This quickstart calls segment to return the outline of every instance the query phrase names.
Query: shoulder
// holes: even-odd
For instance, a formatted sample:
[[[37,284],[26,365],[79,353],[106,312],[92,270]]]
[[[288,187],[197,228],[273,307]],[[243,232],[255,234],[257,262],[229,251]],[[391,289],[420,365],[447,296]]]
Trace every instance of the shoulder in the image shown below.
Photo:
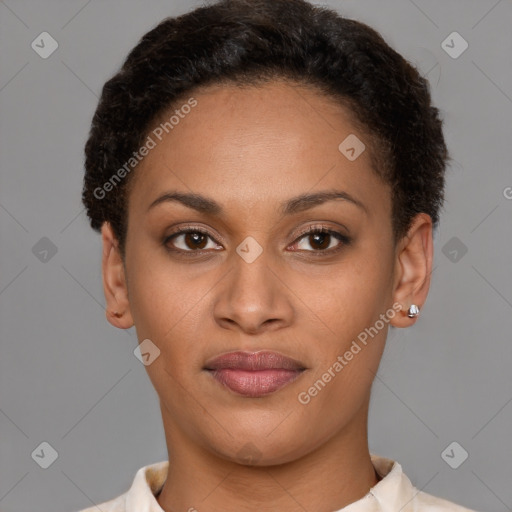
[[[414,510],[421,512],[477,512],[473,510],[454,503],[445,499],[431,495],[422,491],[419,491],[414,487],[415,497],[414,496],[415,505]]]
[[[166,480],[168,467],[168,461],[161,461],[156,463],[144,466],[138,469],[136,473],[130,488],[124,493],[115,498],[97,505],[78,511],[79,512],[111,512],[142,512],[142,510],[161,510],[158,506],[154,495],[160,490]]]
[[[371,459],[376,471],[383,478],[370,490],[370,494],[374,496],[382,510],[389,511],[414,512],[478,512],[476,511],[456,504],[446,499],[429,494],[418,489],[413,485],[411,481],[403,471],[401,466],[397,461],[374,454],[371,454]]]
[[[125,512],[126,508],[126,500],[127,492],[115,498],[110,500],[88,508],[81,510],[77,512],[98,512],[99,509],[103,512]]]

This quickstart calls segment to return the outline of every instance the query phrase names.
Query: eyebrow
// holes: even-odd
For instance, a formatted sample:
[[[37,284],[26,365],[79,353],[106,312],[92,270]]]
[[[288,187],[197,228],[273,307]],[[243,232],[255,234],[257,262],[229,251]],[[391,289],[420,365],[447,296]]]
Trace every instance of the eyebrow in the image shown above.
[[[290,215],[305,211],[329,201],[338,200],[343,200],[355,205],[368,214],[368,211],[365,205],[360,201],[345,191],[331,190],[303,194],[285,201],[281,206],[281,211],[283,215]],[[193,209],[201,213],[219,216],[224,213],[222,206],[214,200],[199,194],[193,193],[184,193],[173,191],[169,191],[156,199],[150,204],[147,210],[148,211],[160,204],[168,202],[178,202],[189,208]]]

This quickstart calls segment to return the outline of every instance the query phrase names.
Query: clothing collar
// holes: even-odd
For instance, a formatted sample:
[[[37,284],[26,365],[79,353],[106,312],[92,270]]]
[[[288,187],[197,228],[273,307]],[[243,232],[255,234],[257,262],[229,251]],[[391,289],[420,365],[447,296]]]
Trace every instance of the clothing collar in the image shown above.
[[[404,512],[408,510],[407,505],[415,496],[415,490],[407,476],[403,473],[401,465],[396,461],[370,453],[372,463],[377,473],[381,479],[365,496],[341,509],[335,512],[396,512],[400,511]],[[164,512],[158,503],[155,497],[164,485],[167,476],[169,461],[161,461],[141,468],[137,471],[131,487],[126,494],[126,512]]]

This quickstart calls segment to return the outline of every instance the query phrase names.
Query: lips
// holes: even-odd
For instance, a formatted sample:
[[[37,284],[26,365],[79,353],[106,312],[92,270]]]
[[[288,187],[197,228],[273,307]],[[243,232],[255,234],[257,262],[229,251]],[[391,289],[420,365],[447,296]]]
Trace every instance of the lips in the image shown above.
[[[235,369],[251,371],[257,371],[273,369],[294,370],[302,370],[306,368],[299,362],[276,352],[267,351],[253,352],[245,352],[239,351],[225,354],[216,357],[208,361],[205,365],[205,369],[209,370],[230,369]]]
[[[220,355],[210,360],[205,364],[204,369],[210,373],[213,378],[237,394],[252,398],[268,395],[282,388],[297,379],[306,368],[302,363],[276,352],[267,351],[253,352],[243,352],[239,351]]]

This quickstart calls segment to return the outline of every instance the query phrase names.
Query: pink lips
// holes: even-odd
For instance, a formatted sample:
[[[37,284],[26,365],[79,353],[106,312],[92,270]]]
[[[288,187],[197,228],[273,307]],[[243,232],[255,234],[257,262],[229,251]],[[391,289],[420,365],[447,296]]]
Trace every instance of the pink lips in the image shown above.
[[[249,397],[260,397],[274,392],[296,379],[306,369],[301,363],[276,352],[267,351],[253,352],[243,352],[239,351],[220,355],[208,361],[204,367],[218,381],[236,393]]]

